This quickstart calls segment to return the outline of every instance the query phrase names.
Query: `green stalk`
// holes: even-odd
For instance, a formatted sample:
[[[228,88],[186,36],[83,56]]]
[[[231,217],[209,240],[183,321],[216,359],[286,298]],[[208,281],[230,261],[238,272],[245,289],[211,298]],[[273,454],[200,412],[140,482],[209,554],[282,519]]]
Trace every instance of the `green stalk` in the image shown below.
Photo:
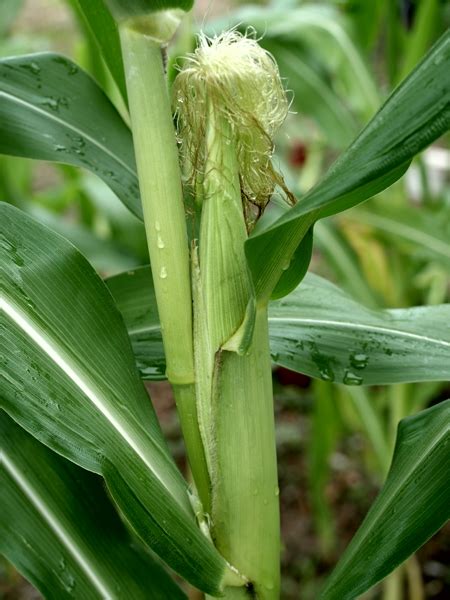
[[[244,243],[247,237],[241,197],[238,166],[232,130],[225,116],[209,102],[206,129],[206,158],[203,183],[203,201],[200,232],[199,263],[195,270],[194,296],[195,318],[195,346],[199,419],[212,480],[212,537],[218,549],[249,581],[247,588],[227,588],[224,596],[229,599],[245,598],[274,599],[279,598],[279,556],[280,552],[278,495],[273,404],[267,313],[265,308],[257,312],[253,339],[247,354],[243,356],[224,350],[224,346],[243,322],[251,292],[244,251]]]
[[[129,23],[121,25],[120,30],[134,143],[147,238],[167,365],[167,376],[173,387],[191,468],[203,504],[209,507],[209,480],[203,447],[198,427],[196,407],[192,330],[192,306],[190,282],[190,263],[179,161],[160,43],[156,38],[143,33]]]

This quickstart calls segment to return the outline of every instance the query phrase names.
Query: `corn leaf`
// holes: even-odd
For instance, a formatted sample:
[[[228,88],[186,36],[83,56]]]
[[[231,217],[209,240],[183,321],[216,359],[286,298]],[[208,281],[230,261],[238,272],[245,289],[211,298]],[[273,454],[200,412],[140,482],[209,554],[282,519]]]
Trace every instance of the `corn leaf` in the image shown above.
[[[450,379],[450,304],[394,310],[371,310],[356,302],[334,285],[315,275],[309,273],[303,283],[286,298],[271,303],[269,307],[269,329],[272,358],[275,363],[310,376],[351,385],[373,385],[403,382],[445,380]],[[105,280],[125,321],[141,376],[145,379],[163,379],[165,368],[160,329],[149,266]]]
[[[165,380],[165,359],[155,293],[152,280],[152,275],[150,267],[143,267],[108,278],[105,281],[125,322],[133,349],[135,358],[141,377],[146,380]]]
[[[89,599],[121,597],[146,598],[150,596],[156,600],[181,599],[187,597],[163,569],[133,540],[115,511],[105,491],[101,478],[78,467],[48,449],[15,423],[4,411],[0,411],[0,433],[2,460],[0,495],[0,550],[40,591],[47,599],[56,599],[76,597]]]
[[[399,424],[395,449],[391,467],[384,485],[366,517],[326,584],[320,598],[324,600],[349,600],[357,598],[372,586],[383,578],[427,541],[450,517],[450,486],[448,466],[450,459],[450,399],[418,414],[402,420]]]
[[[141,219],[142,213],[131,132],[107,97],[93,79],[67,58],[53,53],[40,53],[0,60],[0,153],[69,164],[88,169],[103,179],[130,210]]]
[[[71,3],[81,16],[82,16],[89,31],[95,40],[102,54],[110,72],[114,79],[119,89],[124,100],[127,101],[127,96],[124,69],[121,50],[119,34],[117,25],[106,6],[104,0],[70,0]]]
[[[372,385],[419,381],[446,380],[450,378],[450,332],[447,325],[450,320],[450,304],[443,305],[389,310],[371,310],[354,301],[337,287],[314,275],[309,275],[300,287],[283,299],[270,304],[270,326],[271,348],[275,362],[293,370],[303,372],[312,376],[353,385]]]
[[[85,469],[104,475],[108,485],[119,500],[120,510],[142,538],[175,570],[198,587],[210,593],[218,593],[226,563],[198,528],[191,508],[186,484],[169,454],[146,392],[138,375],[125,327],[107,289],[88,263],[70,243],[10,205],[0,203],[0,262],[3,286],[0,297],[3,369],[1,406],[23,427],[43,443]],[[120,497],[131,494],[151,516],[143,529],[132,506],[120,503]],[[116,471],[121,475],[119,483],[114,475]]]
[[[272,292],[276,298],[285,295],[297,285],[302,275],[295,272],[295,252],[303,253],[302,240],[311,226],[317,219],[346,210],[378,193],[393,183],[406,171],[412,158],[450,128],[450,29],[441,38],[412,73],[392,94],[362,132],[313,189],[305,195],[297,205],[288,211],[267,229],[250,237],[246,244],[246,252],[253,279],[256,297],[261,302],[267,301]]]

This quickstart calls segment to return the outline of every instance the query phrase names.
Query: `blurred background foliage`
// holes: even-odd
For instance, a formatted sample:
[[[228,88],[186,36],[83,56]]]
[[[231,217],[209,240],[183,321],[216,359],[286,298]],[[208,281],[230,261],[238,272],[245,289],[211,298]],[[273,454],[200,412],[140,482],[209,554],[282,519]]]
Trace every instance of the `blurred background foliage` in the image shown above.
[[[183,56],[195,47],[195,33],[203,28],[210,36],[232,26],[253,33],[276,59],[291,99],[291,111],[277,141],[275,160],[284,174],[287,185],[299,198],[307,191],[450,24],[449,0],[328,0],[303,2],[294,0],[247,3],[229,0],[197,1],[195,11],[186,19],[169,51],[169,78],[172,82]],[[340,386],[307,378],[280,368],[274,371],[283,537],[283,599],[316,599],[319,587],[360,523],[389,467],[397,423],[402,418],[450,396],[449,382],[370,387]],[[333,281],[370,309],[391,308],[450,302],[450,158],[448,138],[440,140],[415,159],[405,177],[374,199],[341,215],[321,221],[315,226],[315,248],[311,269]],[[15,204],[72,241],[104,277],[149,262],[142,223],[124,208],[107,186],[94,175],[71,166],[0,156],[0,200]],[[0,0],[0,57],[50,50],[68,55],[102,85],[127,121],[126,106],[88,28],[77,9],[77,0]],[[414,557],[364,597],[388,600],[443,600],[450,597],[450,530],[447,526]],[[163,383],[152,383],[149,388],[180,465],[184,464],[182,443],[168,387]],[[0,598],[39,598],[7,564],[0,565]],[[281,197],[274,196],[260,227],[287,209]]]

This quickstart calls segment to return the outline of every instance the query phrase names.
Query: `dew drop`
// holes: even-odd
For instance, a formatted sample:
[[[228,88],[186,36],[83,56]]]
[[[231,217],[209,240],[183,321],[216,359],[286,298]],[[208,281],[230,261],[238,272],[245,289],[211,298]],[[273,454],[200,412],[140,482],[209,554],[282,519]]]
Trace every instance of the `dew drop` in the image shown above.
[[[69,576],[67,579],[67,581],[65,583],[65,587],[68,593],[70,594],[72,593],[74,589],[76,584],[75,579],[73,576]]]
[[[28,63],[21,65],[21,69],[22,68],[29,71],[33,74],[35,75],[39,75],[41,71],[41,67],[35,62],[30,62],[32,63]]]
[[[61,97],[56,97],[50,96],[46,98],[41,102],[42,105],[47,107],[54,112],[59,112],[60,107],[69,108],[69,103],[67,98]]]
[[[166,279],[168,275],[167,270],[165,266],[162,266],[160,270],[160,278],[162,279]]]
[[[164,242],[161,236],[159,235],[158,234],[157,241],[157,245],[159,249],[163,249],[165,246]]]
[[[6,250],[6,251],[10,256],[12,260],[17,266],[21,267],[24,265],[24,261],[17,251],[17,247],[3,236],[1,236],[0,241],[0,249]]]
[[[325,365],[326,366],[320,366],[319,369],[319,373],[322,380],[327,381],[334,381],[334,374],[330,367]]]
[[[347,369],[344,374],[343,383],[350,386],[356,386],[361,385],[363,381],[362,377],[358,375]]]
[[[162,229],[161,228],[159,221],[155,221],[155,222],[154,226],[156,231],[158,232]]]
[[[362,353],[352,353],[350,356],[350,363],[353,368],[361,370],[365,368],[367,366],[369,358],[366,354]]]

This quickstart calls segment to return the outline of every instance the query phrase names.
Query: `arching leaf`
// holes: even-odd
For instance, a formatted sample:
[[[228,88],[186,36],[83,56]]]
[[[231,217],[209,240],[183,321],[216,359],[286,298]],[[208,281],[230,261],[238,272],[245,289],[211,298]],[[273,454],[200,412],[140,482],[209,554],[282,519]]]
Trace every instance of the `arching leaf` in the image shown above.
[[[181,599],[187,597],[164,570],[146,553],[133,540],[115,511],[106,493],[101,478],[80,468],[48,449],[15,423],[4,411],[0,411],[0,439],[2,458],[0,494],[0,551],[49,599],[73,598],[108,598],[129,596],[144,599],[150,596],[156,600]]]
[[[113,105],[95,81],[68,58],[52,53],[39,53],[0,60],[0,153],[69,164],[88,169],[104,180],[128,208],[141,219],[142,213],[131,132]]]
[[[337,287],[316,275],[308,274],[300,286],[285,298],[269,305],[269,329],[272,358],[275,363],[317,378],[354,385],[374,385],[400,382],[450,380],[450,304],[394,310],[371,310],[356,302]],[[141,377],[156,380],[164,378],[164,357],[159,324],[149,266],[110,278],[106,282],[126,323]]]
[[[187,486],[170,456],[148,397],[139,378],[124,324],[107,289],[88,263],[70,243],[10,205],[0,204],[0,264],[2,271],[2,286],[0,300],[4,381],[2,385],[1,405],[19,424],[45,444],[82,467],[103,475],[119,501],[120,510],[137,532],[171,567],[196,586],[210,593],[218,593],[227,564],[197,526],[189,500]],[[145,524],[140,522],[132,505],[120,503],[120,498],[131,494],[151,517]],[[120,473],[120,482],[116,484],[115,472]]]
[[[399,424],[395,449],[391,467],[384,485],[362,524],[350,543],[328,581],[320,597],[324,600],[354,600],[384,577],[419,548],[450,518],[450,487],[448,466],[450,459],[450,399],[418,414],[402,420]]]

